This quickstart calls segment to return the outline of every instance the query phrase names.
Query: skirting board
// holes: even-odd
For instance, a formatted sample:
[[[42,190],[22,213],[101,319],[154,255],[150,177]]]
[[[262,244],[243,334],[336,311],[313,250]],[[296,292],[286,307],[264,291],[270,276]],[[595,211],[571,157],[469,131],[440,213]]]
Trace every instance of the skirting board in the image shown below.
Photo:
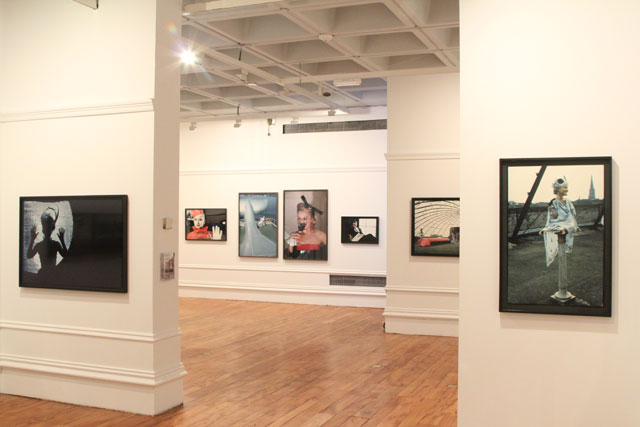
[[[179,297],[186,297],[254,301],[322,305],[384,308],[386,304],[386,293],[384,288],[354,287],[337,286],[318,288],[299,288],[259,284],[214,283],[206,282],[181,281],[179,285]]]
[[[80,405],[104,408],[146,415],[156,415],[182,404],[183,394],[183,381],[181,377],[156,387],[118,383],[67,376],[44,372],[39,372],[4,366],[0,372],[0,393],[17,395]]]
[[[389,307],[384,311],[383,315],[385,319],[385,332],[391,333],[444,336],[458,336],[458,330],[459,316],[457,310],[425,310],[394,308]]]

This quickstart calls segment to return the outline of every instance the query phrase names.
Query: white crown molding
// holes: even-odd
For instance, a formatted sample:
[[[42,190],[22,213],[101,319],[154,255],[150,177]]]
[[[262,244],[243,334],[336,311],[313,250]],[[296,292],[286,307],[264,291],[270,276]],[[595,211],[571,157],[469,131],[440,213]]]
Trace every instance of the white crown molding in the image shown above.
[[[387,161],[398,161],[421,160],[460,160],[460,153],[437,153],[385,153],[385,157]]]
[[[237,175],[258,174],[262,175],[269,174],[300,174],[353,173],[387,173],[387,167],[371,166],[369,167],[336,167],[314,168],[292,168],[270,169],[208,169],[186,170],[179,171],[180,176],[224,175]]]
[[[424,319],[436,319],[459,320],[459,312],[456,310],[423,309],[409,309],[394,307],[387,307],[382,314],[386,318],[401,318]]]
[[[258,271],[279,272],[325,274],[344,275],[365,276],[382,277],[386,276],[386,271],[347,270],[329,269],[290,268],[286,267],[269,267],[245,266],[210,265],[199,264],[180,264],[179,268],[183,269],[216,270],[245,271]]]
[[[0,321],[0,329],[29,331],[34,332],[40,332],[70,335],[86,336],[90,337],[115,339],[127,341],[146,342],[153,343],[182,335],[178,328],[157,333],[145,333],[122,331],[91,328],[82,328],[39,323],[8,321]]]
[[[88,105],[81,105],[48,109],[47,110],[17,111],[0,113],[0,123],[42,120],[68,118],[122,114],[145,112],[154,111],[153,98],[127,101]]]
[[[185,288],[221,290],[254,291],[262,292],[285,293],[311,294],[326,295],[363,296],[386,297],[385,287],[378,287],[332,286],[329,288],[321,287],[299,287],[265,284],[255,284],[201,281],[180,281],[179,288]]]
[[[0,368],[6,368],[60,375],[107,381],[121,383],[155,387],[181,378],[187,373],[182,364],[157,372],[147,370],[127,369],[117,367],[96,365],[39,358],[28,357],[16,355],[0,354]]]
[[[432,293],[457,294],[459,294],[459,288],[447,288],[425,287],[420,287],[398,286],[391,286],[387,285],[386,288],[387,292],[394,292]]]

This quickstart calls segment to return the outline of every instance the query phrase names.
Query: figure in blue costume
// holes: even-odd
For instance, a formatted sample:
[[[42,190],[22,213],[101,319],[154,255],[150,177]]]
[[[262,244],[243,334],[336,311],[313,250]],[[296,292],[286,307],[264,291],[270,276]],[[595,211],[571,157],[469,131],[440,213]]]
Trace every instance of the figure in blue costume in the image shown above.
[[[547,214],[547,222],[541,233],[544,237],[546,261],[547,267],[551,265],[557,257],[558,259],[558,291],[550,297],[557,301],[563,303],[575,298],[568,290],[567,255],[572,252],[574,241],[574,233],[580,230],[577,223],[575,207],[571,201],[565,198],[568,192],[568,183],[566,178],[558,178],[553,183],[553,190],[556,197],[549,202]]]

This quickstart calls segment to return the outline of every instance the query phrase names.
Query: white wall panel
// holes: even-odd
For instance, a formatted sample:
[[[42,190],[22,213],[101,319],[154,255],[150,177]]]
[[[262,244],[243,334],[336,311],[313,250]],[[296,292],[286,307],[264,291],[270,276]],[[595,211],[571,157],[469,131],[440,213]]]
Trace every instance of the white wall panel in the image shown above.
[[[271,136],[267,136],[266,120],[245,120],[240,128],[233,128],[233,121],[198,123],[196,130],[190,131],[186,123],[181,128],[180,229],[182,241],[180,245],[181,295],[290,302],[384,307],[384,291],[379,289],[364,302],[353,295],[359,288],[329,286],[329,274],[386,275],[386,168],[384,154],[386,147],[386,130],[294,134],[282,134],[282,122],[271,128]],[[328,261],[283,260],[283,190],[301,190],[306,189],[328,189]],[[278,192],[278,258],[251,258],[238,256],[238,196],[239,192]],[[184,208],[227,208],[227,242],[184,241]],[[380,216],[380,243],[376,245],[341,244],[340,216]],[[355,118],[362,120],[379,118],[379,114]],[[339,117],[309,120],[345,120]],[[267,296],[269,289],[278,296]],[[328,291],[339,291],[337,296]]]
[[[424,76],[396,77],[388,78],[389,94],[388,106],[389,110],[388,172],[387,187],[388,196],[389,244],[387,253],[388,269],[386,321],[387,332],[435,335],[457,336],[459,264],[458,257],[411,256],[411,197],[459,197],[459,74],[454,74]],[[461,245],[465,245],[465,231],[461,229]]]
[[[640,58],[637,54],[637,42],[640,38],[640,4],[635,1],[554,1],[490,0],[481,2],[462,0],[461,5],[461,125],[461,165],[462,227],[465,236],[461,251],[460,293],[459,426],[630,426],[639,424],[637,390],[640,383],[640,312],[637,308],[640,290],[637,284],[637,243],[640,231],[635,225],[640,205],[636,183],[640,182],[638,155],[640,95]],[[515,157],[570,157],[575,156],[613,156],[613,314],[611,318],[509,313],[498,312],[499,280],[499,159]],[[613,63],[602,58],[616,58]]]

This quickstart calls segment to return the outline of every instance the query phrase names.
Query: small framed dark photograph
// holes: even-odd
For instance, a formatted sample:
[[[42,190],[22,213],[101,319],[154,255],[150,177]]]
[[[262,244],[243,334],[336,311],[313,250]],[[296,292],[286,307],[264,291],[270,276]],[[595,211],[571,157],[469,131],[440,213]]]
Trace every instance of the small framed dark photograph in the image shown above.
[[[411,255],[416,256],[445,256],[458,257],[460,241],[460,198],[411,198],[412,218]]]
[[[244,257],[267,257],[278,258],[278,193],[239,193],[239,256]]]
[[[341,243],[366,244],[379,244],[379,217],[361,217],[343,216],[341,219]]]
[[[20,197],[19,287],[78,290],[127,293],[127,230],[128,200],[126,195],[60,196]]]
[[[284,215],[284,259],[313,260],[328,260],[327,246],[328,212],[328,190],[285,190],[283,199]]]
[[[612,159],[608,157],[575,158],[500,159],[500,311],[513,312],[601,316],[611,317],[611,250],[612,220],[611,175]]]
[[[185,240],[223,241],[227,241],[227,210],[223,208],[194,208],[190,209],[185,209]]]

